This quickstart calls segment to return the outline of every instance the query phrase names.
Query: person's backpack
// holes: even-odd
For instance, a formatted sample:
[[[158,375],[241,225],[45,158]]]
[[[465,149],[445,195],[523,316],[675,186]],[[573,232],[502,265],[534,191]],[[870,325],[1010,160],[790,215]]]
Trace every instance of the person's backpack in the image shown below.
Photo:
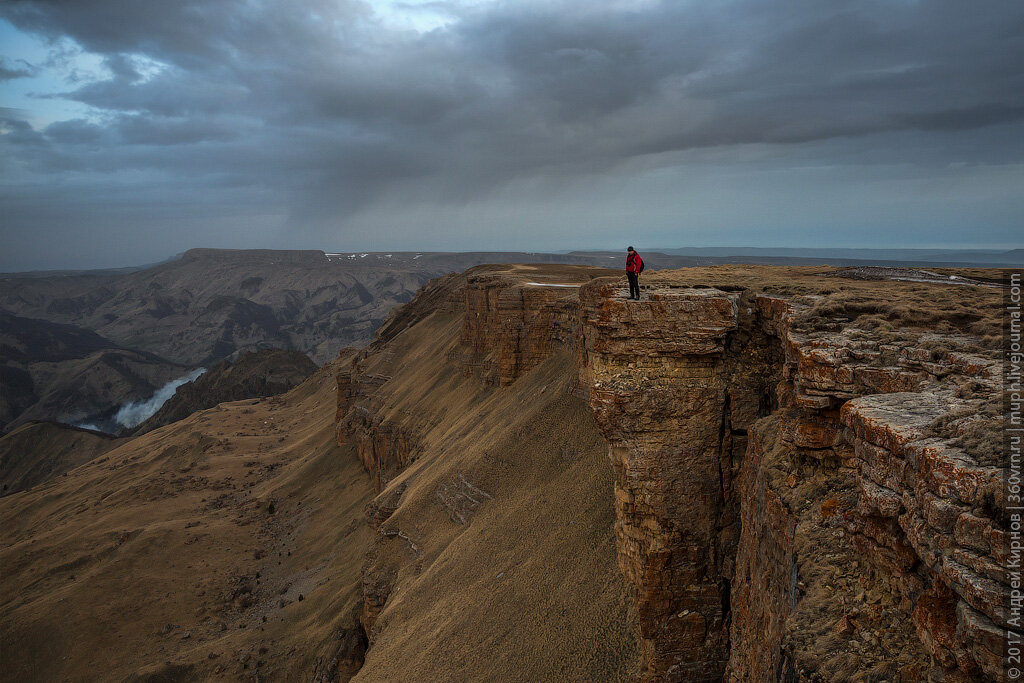
[[[639,255],[636,257],[639,262],[638,274],[643,272],[645,265],[643,260]]]

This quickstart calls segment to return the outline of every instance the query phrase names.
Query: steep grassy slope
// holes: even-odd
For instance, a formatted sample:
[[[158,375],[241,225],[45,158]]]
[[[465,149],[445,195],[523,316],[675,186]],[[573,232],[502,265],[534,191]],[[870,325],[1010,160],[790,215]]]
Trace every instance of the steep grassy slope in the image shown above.
[[[569,352],[559,351],[506,387],[488,386],[467,372],[458,357],[462,317],[441,306],[363,354],[357,362],[382,382],[368,404],[378,418],[407,431],[416,444],[416,460],[379,492],[363,465],[364,444],[356,437],[335,444],[335,373],[354,359],[332,362],[287,395],[220,405],[133,439],[50,483],[0,499],[0,647],[5,655],[0,680],[256,680],[381,681],[494,680],[628,680],[638,659],[635,614],[615,560],[611,467],[587,405],[569,393],[574,373]]]
[[[0,495],[6,495],[30,488],[87,462],[118,445],[121,441],[109,435],[50,422],[32,422],[23,425],[0,438]]]
[[[258,667],[265,675],[304,678],[333,658],[341,631],[349,626],[358,595],[359,571],[371,535],[361,512],[371,495],[368,479],[355,458],[333,444],[333,380],[327,368],[281,399],[255,400],[222,405],[136,439],[47,484],[0,500],[0,563],[5,569],[0,593],[0,648],[4,653],[3,680],[121,680],[134,673],[166,675],[163,680],[205,680],[220,671],[240,676]]]
[[[364,575],[364,590],[370,602],[370,648],[358,681],[407,680],[626,680],[637,662],[635,621],[628,593],[616,565],[613,533],[612,472],[587,404],[569,394],[573,365],[568,352],[556,354],[508,387],[486,387],[456,361],[462,316],[435,312],[359,363],[362,374],[390,378],[358,409],[375,427],[405,433],[416,444],[417,460],[384,487],[371,509],[379,533]]]

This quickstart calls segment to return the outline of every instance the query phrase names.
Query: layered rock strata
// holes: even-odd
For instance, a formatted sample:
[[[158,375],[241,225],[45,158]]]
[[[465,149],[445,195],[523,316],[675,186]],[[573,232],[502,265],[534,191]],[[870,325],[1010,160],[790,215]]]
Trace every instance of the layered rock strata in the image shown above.
[[[859,581],[859,586],[872,586],[904,615],[912,615],[915,631],[928,656],[927,661],[905,662],[898,672],[904,679],[967,680],[997,678],[999,656],[992,646],[997,623],[1005,623],[1006,578],[998,565],[1005,557],[998,548],[999,469],[980,466],[971,456],[937,438],[925,438],[932,423],[969,403],[954,396],[958,383],[972,382],[991,392],[998,391],[996,365],[986,358],[923,348],[918,343],[886,344],[849,331],[808,335],[792,329],[796,306],[779,298],[757,296],[761,325],[782,339],[785,355],[775,441],[791,477],[800,475],[793,463],[809,463],[833,489],[833,494],[807,504],[784,492],[795,482],[766,475],[759,456],[764,447],[748,449],[744,477],[750,480],[740,501],[744,530],[738,561],[753,564],[748,584],[741,576],[736,586],[750,605],[772,591],[764,577],[777,574],[773,592],[789,596],[765,620],[738,619],[733,622],[733,678],[752,681],[801,659],[799,652],[786,657],[801,618],[791,619],[788,633],[766,640],[763,627],[791,616],[801,597],[801,557],[788,547],[799,540],[790,529],[807,520],[810,509],[820,502],[819,523],[842,530],[843,556],[866,561],[881,574],[877,581]],[[888,624],[860,623],[856,618],[864,605],[850,605],[835,627],[869,639],[893,633]],[[748,649],[775,652],[758,667],[743,658]],[[790,498],[787,507],[772,503]],[[768,541],[775,553],[762,547]]]
[[[336,377],[338,398],[336,433],[339,444],[350,442],[354,443],[357,455],[374,482],[375,490],[382,491],[390,480],[416,459],[421,449],[416,432],[401,425],[392,424],[377,414],[372,400],[373,392],[387,381],[388,377],[360,372],[358,359],[340,370]]]
[[[978,680],[999,677],[998,628],[1005,623],[1005,538],[997,523],[999,468],[979,466],[968,454],[926,434],[931,424],[965,404],[954,396],[958,383],[972,382],[988,392],[998,391],[996,368],[991,360],[910,341],[888,343],[851,326],[809,334],[793,324],[801,305],[786,297],[711,288],[654,287],[644,302],[623,301],[617,282],[598,281],[582,289],[577,353],[583,391],[587,390],[616,471],[617,534],[621,569],[635,588],[642,641],[641,680],[795,680],[842,679],[819,670],[842,664],[907,680]]]
[[[926,434],[930,423],[959,406],[956,398],[940,394],[891,394],[852,400],[843,407],[842,419],[858,459],[859,506],[848,527],[855,547],[894,575],[895,585],[911,612],[916,630],[932,658],[941,668],[998,680],[1002,674],[1003,634],[1008,626],[1009,583],[1007,575],[1007,535],[996,520],[1005,504],[1000,469],[980,465],[968,454]]]
[[[460,359],[467,371],[478,373],[486,382],[506,386],[534,367],[556,350],[571,345],[578,316],[578,284],[557,284],[532,283],[502,275],[485,274],[468,276],[464,289],[465,305],[462,332],[463,348]]]
[[[642,679],[720,681],[729,657],[730,577],[739,527],[734,500],[735,470],[744,450],[747,425],[771,409],[770,381],[774,351],[767,337],[745,322],[753,309],[742,295],[710,289],[664,289],[653,291],[645,302],[628,302],[618,295],[618,282],[588,285],[581,294],[579,350],[599,427],[608,442],[615,473],[616,532],[621,569],[635,589],[640,622]]]
[[[879,680],[999,680],[999,628],[1006,625],[1005,535],[998,486],[1000,472],[933,433],[935,422],[999,390],[997,369],[991,359],[947,349],[942,334],[890,340],[840,319],[823,331],[806,331],[795,322],[807,300],[764,293],[747,278],[741,286],[683,286],[670,275],[660,275],[641,302],[627,301],[619,281],[604,277],[578,287],[537,286],[526,278],[478,269],[428,295],[461,315],[461,343],[447,354],[487,385],[506,387],[554,353],[573,348],[578,379],[574,393],[588,399],[614,467],[618,564],[635,597],[640,639],[640,681],[844,680],[857,674]],[[358,359],[339,375],[339,439],[352,439],[380,491],[417,456],[417,436],[375,416],[371,395],[385,379],[359,371]],[[366,585],[366,621],[371,622],[388,590],[383,569]],[[382,499],[368,514],[386,518],[389,501]]]

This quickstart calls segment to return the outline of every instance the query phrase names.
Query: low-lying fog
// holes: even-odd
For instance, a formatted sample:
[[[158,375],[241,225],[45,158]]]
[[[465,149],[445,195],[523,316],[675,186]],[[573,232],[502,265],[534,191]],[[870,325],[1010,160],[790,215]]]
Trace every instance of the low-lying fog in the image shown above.
[[[121,406],[110,417],[87,420],[74,425],[83,428],[112,433],[116,433],[125,429],[132,429],[154,415],[175,393],[178,387],[186,383],[193,381],[205,372],[205,368],[200,367],[181,377],[171,380],[157,390],[150,398],[126,403]]]

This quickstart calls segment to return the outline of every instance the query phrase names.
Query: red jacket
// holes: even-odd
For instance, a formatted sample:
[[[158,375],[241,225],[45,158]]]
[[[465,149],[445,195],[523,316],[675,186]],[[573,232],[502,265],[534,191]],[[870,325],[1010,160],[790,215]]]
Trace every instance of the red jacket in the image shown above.
[[[635,251],[627,254],[626,271],[632,273],[639,273],[643,263],[638,253]]]

